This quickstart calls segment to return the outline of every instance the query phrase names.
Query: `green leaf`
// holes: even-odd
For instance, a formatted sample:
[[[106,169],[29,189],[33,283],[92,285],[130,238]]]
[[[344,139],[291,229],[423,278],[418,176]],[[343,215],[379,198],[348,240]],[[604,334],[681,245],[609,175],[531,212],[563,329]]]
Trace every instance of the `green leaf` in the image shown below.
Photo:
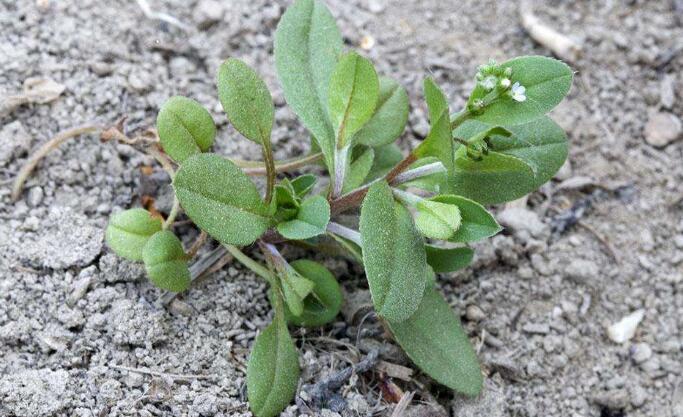
[[[473,258],[474,251],[468,247],[446,248],[430,245],[425,245],[427,264],[437,273],[441,273],[452,272],[463,268],[470,264]]]
[[[427,102],[429,111],[431,127],[430,131],[427,137],[413,152],[418,158],[422,158],[432,156],[436,157],[441,161],[448,172],[452,174],[454,167],[454,145],[450,125],[450,119],[447,100],[444,94],[431,78],[426,78],[424,82],[425,98]]]
[[[117,213],[112,216],[107,227],[105,234],[105,239],[110,248],[118,255],[124,258],[135,261],[141,261],[143,248],[151,236],[162,229],[162,223],[161,219],[152,216],[147,210],[140,208],[134,208]]]
[[[143,249],[143,259],[145,266],[146,272],[153,284],[159,288],[175,292],[180,292],[185,290],[190,286],[191,278],[187,263],[187,257],[180,241],[171,231],[161,231],[156,233],[148,240]]]
[[[354,144],[360,144],[373,147],[377,147],[389,144],[396,140],[403,132],[407,123],[409,112],[409,99],[406,90],[399,84],[390,78],[384,77],[379,77],[379,99],[374,113],[372,117],[354,136],[352,140]]]
[[[275,34],[274,51],[277,72],[286,101],[317,141],[324,155],[328,168],[332,169],[335,141],[335,134],[328,116],[328,91],[331,76],[338,58],[341,54],[343,44],[341,35],[331,14],[322,2],[315,0],[297,0],[289,7],[280,20]]]
[[[426,258],[423,239],[416,229],[409,211],[394,200],[391,189],[386,181],[379,181],[371,186],[361,208],[360,229],[363,252],[363,261],[375,309],[379,315],[397,322],[405,320],[415,312],[419,305],[424,289],[424,273],[426,266]]]
[[[285,312],[288,322],[298,326],[311,327],[315,327],[324,325],[332,321],[336,317],[340,310],[343,301],[341,290],[339,285],[335,278],[329,270],[319,263],[308,260],[298,260],[291,263],[291,267],[295,269],[300,275],[311,281],[314,285],[311,292],[303,301],[303,311],[299,316],[293,315],[288,308]]]
[[[502,68],[512,68],[511,83],[518,83],[526,88],[526,100],[522,102],[514,101],[508,94],[504,94],[498,99],[484,108],[481,114],[472,116],[472,119],[492,124],[508,126],[526,123],[546,114],[561,102],[568,93],[572,83],[573,75],[571,68],[561,61],[552,58],[540,56],[524,56],[515,58],[501,64]]]
[[[218,93],[220,101],[230,121],[239,132],[248,139],[259,144],[265,144],[270,141],[274,117],[274,109],[271,95],[265,83],[253,69],[239,59],[229,58],[220,67],[218,73]]]
[[[160,110],[157,117],[157,130],[163,150],[174,160],[179,163],[184,162],[189,156],[206,151],[212,146],[216,132],[215,124],[209,112],[196,101],[182,96],[174,96],[166,101]]]
[[[268,208],[263,202],[254,184],[236,165],[216,154],[199,154],[188,159],[177,172],[173,183],[176,194],[185,212],[197,226],[222,243],[242,246],[252,243],[265,232],[270,225],[270,219],[268,215]]]
[[[282,269],[278,270],[283,290],[284,299],[289,310],[294,316],[301,316],[304,310],[304,299],[310,294],[314,287],[315,283],[312,281],[304,277],[296,270],[292,266],[287,264]]]
[[[367,148],[350,164],[350,168],[348,169],[346,179],[341,193],[347,193],[361,186],[371,170],[373,164],[375,152],[373,148]]]
[[[300,373],[297,350],[284,322],[276,319],[258,335],[254,343],[247,365],[247,392],[250,408],[256,417],[276,417],[293,400],[297,387]]]
[[[448,175],[444,167],[444,169],[431,174],[420,177],[408,182],[401,184],[401,188],[417,188],[439,194],[443,187],[447,182]],[[426,157],[418,160],[411,164],[408,170],[406,171],[440,161],[437,157]]]
[[[454,234],[448,240],[454,242],[471,242],[476,241],[493,236],[502,230],[501,226],[497,222],[493,216],[485,208],[475,201],[460,196],[452,195],[440,195],[432,198],[432,201],[443,203],[457,207],[461,217],[461,221],[460,226]]]
[[[420,232],[426,237],[445,240],[451,238],[459,228],[461,223],[461,218],[460,211],[456,205],[448,204],[433,200],[421,200],[416,204],[417,212],[415,219],[415,224]]]
[[[565,133],[557,124],[547,117],[543,117],[527,124],[507,127],[514,134],[510,137],[495,135],[491,136],[492,149],[500,154],[514,157],[522,161],[532,168],[532,175],[522,171],[503,174],[469,172],[465,176],[450,178],[451,192],[477,201],[482,204],[495,204],[517,199],[537,189],[544,183],[550,180],[566,160],[568,152],[568,146]],[[459,137],[470,137],[477,133],[490,128],[490,125],[475,121],[467,121],[453,133]],[[460,147],[457,153],[464,152],[464,147]]]
[[[288,239],[297,240],[307,239],[324,233],[330,218],[330,207],[328,202],[323,196],[317,195],[303,200],[295,219],[280,223],[277,226],[278,232]]]
[[[371,62],[353,51],[341,57],[331,76],[328,94],[328,106],[330,118],[336,134],[337,148],[342,148],[348,143],[348,139],[364,126],[373,115],[379,96],[379,79]]]
[[[397,145],[392,143],[393,144],[384,145],[374,149],[375,155],[371,169],[367,176],[365,181],[366,183],[384,176],[403,159],[403,155],[400,149]]]
[[[292,180],[291,183],[292,188],[298,197],[303,197],[310,192],[317,181],[317,177],[312,174],[304,174]]]
[[[453,312],[444,298],[433,286],[428,286],[417,311],[407,320],[400,322],[387,320],[390,329],[396,340],[413,362],[422,370],[438,382],[456,391],[469,396],[477,396],[481,391],[483,380],[478,360],[458,317]]]

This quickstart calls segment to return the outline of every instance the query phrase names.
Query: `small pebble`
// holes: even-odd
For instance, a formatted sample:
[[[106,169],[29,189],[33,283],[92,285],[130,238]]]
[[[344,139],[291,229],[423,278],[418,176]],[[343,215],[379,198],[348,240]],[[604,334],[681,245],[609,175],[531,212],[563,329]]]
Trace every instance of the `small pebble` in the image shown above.
[[[466,318],[470,321],[477,322],[485,319],[486,315],[482,309],[476,305],[469,305],[466,310]]]
[[[534,334],[544,335],[549,333],[550,329],[549,324],[544,324],[528,323],[523,326],[522,330],[527,333]]]
[[[43,190],[41,187],[37,186],[36,187],[32,187],[29,191],[27,195],[27,202],[29,206],[33,207],[37,207],[42,202],[44,195]]]
[[[628,341],[634,336],[638,326],[644,317],[645,313],[645,310],[640,309],[621,319],[620,321],[613,324],[608,328],[607,332],[610,339],[616,343],[622,343]]]
[[[650,117],[645,127],[645,138],[648,144],[657,147],[663,147],[678,139],[683,131],[683,125],[678,117],[671,113],[665,112],[658,112]]]
[[[636,343],[631,348],[631,356],[635,363],[639,364],[646,361],[652,357],[652,350],[647,343]]]

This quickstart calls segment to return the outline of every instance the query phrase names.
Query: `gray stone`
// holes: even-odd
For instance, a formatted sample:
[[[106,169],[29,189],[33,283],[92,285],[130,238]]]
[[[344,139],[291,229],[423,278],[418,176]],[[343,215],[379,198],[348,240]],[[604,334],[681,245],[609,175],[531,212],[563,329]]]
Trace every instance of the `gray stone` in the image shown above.
[[[652,350],[647,343],[636,343],[631,348],[631,356],[633,360],[636,364],[640,364],[646,361],[652,357]]]
[[[683,131],[683,125],[678,117],[671,113],[665,112],[659,112],[650,116],[650,117],[645,127],[645,138],[648,144],[657,147],[663,147],[677,139],[678,139]]]
[[[484,312],[479,306],[475,305],[469,305],[466,309],[466,318],[470,321],[472,321],[477,322],[485,319],[486,318],[486,314]]]
[[[630,398],[628,393],[626,389],[620,388],[598,393],[593,396],[593,402],[598,405],[614,411],[622,410],[626,408],[630,402]]]
[[[507,402],[502,391],[487,378],[484,387],[480,396],[476,398],[470,398],[458,397],[453,401],[452,414],[459,417],[501,417],[506,416],[505,406]]]
[[[629,389],[630,395],[630,402],[633,407],[636,408],[642,407],[645,403],[647,399],[648,395],[646,390],[642,386],[638,385],[634,385]]]
[[[669,109],[673,107],[675,100],[675,80],[673,76],[667,73],[663,78],[660,84],[660,102],[663,107]]]
[[[35,207],[39,206],[43,199],[44,195],[43,189],[38,186],[29,189],[26,200],[28,205],[31,207]]]
[[[20,121],[14,121],[3,126],[0,132],[0,166],[5,166],[12,160],[17,157],[28,152],[31,145],[32,139]]]
[[[59,412],[65,408],[67,399],[64,395],[69,381],[69,375],[65,370],[54,371],[47,369],[37,369],[9,373],[0,380],[0,415],[10,415],[21,417],[49,416]]]
[[[501,225],[511,229],[516,233],[523,231],[528,231],[533,237],[540,237],[545,234],[547,227],[539,218],[535,212],[524,208],[516,207],[511,207],[502,211],[497,217]]]
[[[547,324],[528,323],[523,326],[522,330],[527,333],[544,335],[549,333],[550,329],[549,325]]]
[[[565,269],[565,277],[579,284],[590,284],[597,279],[599,272],[598,266],[593,261],[578,259],[576,259],[571,261],[569,265]]]
[[[212,0],[200,0],[194,10],[193,15],[193,19],[196,21],[199,28],[203,29],[207,28],[222,19],[225,12],[223,5],[220,1]]]

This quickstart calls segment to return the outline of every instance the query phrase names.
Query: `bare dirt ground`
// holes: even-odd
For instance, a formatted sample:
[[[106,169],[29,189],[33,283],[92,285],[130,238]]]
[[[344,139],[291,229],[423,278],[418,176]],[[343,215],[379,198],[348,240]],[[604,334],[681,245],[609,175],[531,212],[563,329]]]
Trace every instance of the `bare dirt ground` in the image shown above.
[[[60,130],[92,122],[109,125],[126,114],[130,131],[152,126],[160,104],[173,93],[193,97],[211,109],[219,127],[218,152],[244,158],[256,158],[255,148],[228,127],[214,91],[214,74],[222,59],[236,55],[258,68],[273,91],[278,109],[274,139],[277,158],[296,156],[308,150],[308,139],[285,104],[274,73],[271,36],[287,1],[149,1],[155,10],[167,12],[191,27],[186,31],[146,18],[135,2],[0,0],[0,94],[4,97],[20,92],[27,77],[48,77],[65,86],[65,92],[48,104],[28,104],[0,114],[0,416],[182,416],[249,415],[244,396],[245,366],[249,345],[270,317],[263,283],[233,263],[185,294],[173,312],[155,306],[160,292],[145,281],[140,267],[118,259],[103,245],[103,231],[110,212],[141,204],[139,196],[168,182],[160,170],[149,177],[140,171],[154,161],[124,145],[101,144],[93,134],[71,140],[40,163],[17,204],[9,200],[11,181],[30,153]],[[395,406],[387,392],[396,387],[416,394],[405,416],[683,417],[683,142],[680,131],[683,106],[683,8],[680,1],[551,1],[533,3],[539,18],[583,44],[583,56],[572,64],[578,73],[569,97],[553,114],[571,138],[570,164],[517,211],[497,209],[506,232],[480,245],[474,265],[463,272],[440,277],[441,288],[461,315],[481,358],[488,383],[482,398],[467,401],[452,395],[416,372],[410,382],[386,378],[376,371],[354,376],[320,414],[351,416],[390,415]],[[522,30],[515,2],[475,1],[354,0],[328,2],[349,47],[358,47],[367,34],[376,41],[367,52],[380,72],[398,79],[410,91],[412,114],[402,145],[416,144],[428,131],[420,83],[430,73],[446,89],[454,109],[463,104],[477,66],[492,57],[501,60],[521,54],[551,54]],[[359,328],[343,317],[326,328],[297,333],[304,383],[314,383],[378,347],[385,361],[411,366],[369,318]],[[343,260],[327,260],[353,301],[366,296],[359,268]],[[633,339],[620,345],[608,339],[606,327],[639,308],[646,313]],[[564,227],[567,213],[581,215],[579,223]],[[189,243],[197,232],[188,227],[180,230]],[[158,208],[164,210],[164,187],[159,187]],[[293,404],[285,415],[304,413]]]

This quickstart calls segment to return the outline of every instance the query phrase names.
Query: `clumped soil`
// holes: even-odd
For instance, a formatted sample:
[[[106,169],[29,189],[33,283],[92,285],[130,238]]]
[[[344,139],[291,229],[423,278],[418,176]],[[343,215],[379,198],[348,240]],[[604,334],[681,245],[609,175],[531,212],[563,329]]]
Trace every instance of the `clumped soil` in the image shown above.
[[[258,69],[272,90],[277,107],[274,146],[278,158],[297,156],[309,150],[308,138],[285,103],[274,72],[271,37],[287,2],[256,0],[215,1],[148,0],[154,10],[171,14],[190,27],[189,32],[145,17],[134,1],[0,1],[0,95],[17,94],[28,77],[48,77],[66,87],[59,98],[47,104],[28,104],[0,116],[0,416],[182,416],[249,415],[244,389],[246,358],[255,336],[271,319],[263,283],[233,262],[186,293],[171,310],[157,307],[159,292],[148,283],[140,266],[116,258],[103,243],[103,230],[111,212],[139,205],[143,193],[156,197],[158,210],[168,210],[168,178],[144,155],[127,146],[101,142],[91,134],[70,141],[41,162],[18,202],[9,201],[11,181],[32,151],[61,130],[92,122],[110,126],[124,114],[131,133],[153,125],[158,107],[174,93],[193,97],[210,109],[219,127],[217,152],[255,160],[258,150],[229,127],[216,98],[214,75],[222,59],[239,56]],[[402,390],[416,393],[405,415],[506,416],[683,416],[683,202],[683,142],[680,134],[682,70],[683,8],[680,1],[564,2],[547,0],[533,4],[540,19],[583,44],[583,56],[572,64],[577,72],[571,94],[552,114],[569,134],[571,159],[554,180],[520,205],[495,209],[506,231],[478,245],[475,263],[464,271],[439,277],[441,289],[459,312],[482,361],[487,383],[481,399],[461,399],[416,372],[409,383],[375,371],[353,376],[320,413],[327,416],[390,415],[395,406],[391,399]],[[454,109],[463,104],[478,63],[525,54],[551,54],[522,30],[515,1],[328,1],[349,47],[371,46],[366,52],[381,73],[398,79],[409,91],[412,109],[409,126],[399,143],[407,148],[425,137],[428,127],[421,89],[422,78],[430,74],[446,90]],[[411,366],[370,316],[361,323],[349,323],[349,312],[329,327],[297,332],[304,383],[313,384],[377,348],[384,361]],[[367,295],[360,269],[346,260],[326,260],[352,301],[360,304]],[[608,338],[606,327],[639,308],[646,312],[633,340],[619,345]],[[178,229],[188,245],[198,232],[184,225]],[[284,414],[297,415],[307,411],[292,405]]]

